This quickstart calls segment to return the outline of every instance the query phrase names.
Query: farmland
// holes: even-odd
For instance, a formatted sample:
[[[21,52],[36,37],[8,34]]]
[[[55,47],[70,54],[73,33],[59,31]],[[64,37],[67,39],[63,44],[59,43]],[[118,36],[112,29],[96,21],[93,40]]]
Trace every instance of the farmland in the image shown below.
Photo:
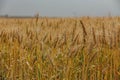
[[[8,18],[10,19],[4,18],[0,18],[0,80],[120,80],[120,17],[91,17],[69,18],[53,18],[41,17],[39,18]]]

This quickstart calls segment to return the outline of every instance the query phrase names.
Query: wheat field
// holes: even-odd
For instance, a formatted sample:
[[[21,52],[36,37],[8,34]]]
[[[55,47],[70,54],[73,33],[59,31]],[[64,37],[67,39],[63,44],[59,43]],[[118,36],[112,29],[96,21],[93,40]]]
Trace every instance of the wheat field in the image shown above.
[[[53,18],[41,17],[39,18],[0,18],[0,80],[120,80],[120,26],[120,17],[91,17],[69,18]]]

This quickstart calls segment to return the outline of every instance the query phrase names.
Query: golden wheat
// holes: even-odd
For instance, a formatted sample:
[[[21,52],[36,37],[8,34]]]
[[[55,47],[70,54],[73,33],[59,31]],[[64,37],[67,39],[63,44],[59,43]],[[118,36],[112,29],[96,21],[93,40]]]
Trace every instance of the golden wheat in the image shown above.
[[[39,19],[38,15],[36,18],[27,18],[29,19],[23,18],[25,19],[11,18],[10,19],[2,18],[0,20],[0,80],[119,80],[120,78],[120,44],[120,18],[118,17],[92,17],[70,18],[50,18],[44,17],[46,18],[40,17]]]

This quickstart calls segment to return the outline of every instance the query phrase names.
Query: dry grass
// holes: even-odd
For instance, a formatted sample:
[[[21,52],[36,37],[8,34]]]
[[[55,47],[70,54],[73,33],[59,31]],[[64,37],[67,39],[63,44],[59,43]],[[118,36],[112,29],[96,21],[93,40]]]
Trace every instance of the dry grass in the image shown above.
[[[0,80],[120,80],[120,25],[120,18],[118,17],[97,17],[91,18],[93,17],[71,18],[39,18],[39,20],[37,16],[36,20],[35,18],[27,19],[9,19],[1,18],[0,21]]]

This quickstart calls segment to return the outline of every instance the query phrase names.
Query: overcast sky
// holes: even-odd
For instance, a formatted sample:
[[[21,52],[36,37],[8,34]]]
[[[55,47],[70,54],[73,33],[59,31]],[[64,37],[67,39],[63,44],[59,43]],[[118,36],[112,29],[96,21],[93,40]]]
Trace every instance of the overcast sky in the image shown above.
[[[0,0],[0,13],[1,15],[5,14],[17,16],[32,16],[37,13],[40,13],[41,16],[105,16],[109,14],[110,12],[113,15],[119,15],[120,17],[120,7],[119,0]]]

